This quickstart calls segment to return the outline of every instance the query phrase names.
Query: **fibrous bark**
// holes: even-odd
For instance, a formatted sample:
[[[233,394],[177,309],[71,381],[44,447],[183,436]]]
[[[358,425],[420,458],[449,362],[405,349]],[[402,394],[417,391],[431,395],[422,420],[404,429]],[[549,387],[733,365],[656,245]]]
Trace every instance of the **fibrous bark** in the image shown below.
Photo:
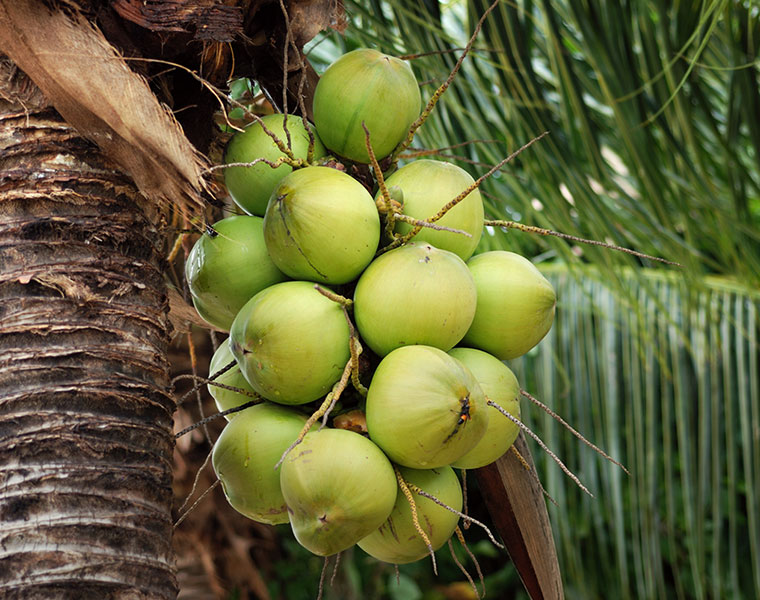
[[[144,211],[136,187],[59,116],[10,61],[0,56],[0,523],[0,596],[4,598],[174,598],[177,592],[171,546],[172,400],[166,358],[168,335],[166,292],[161,272],[160,235]]]

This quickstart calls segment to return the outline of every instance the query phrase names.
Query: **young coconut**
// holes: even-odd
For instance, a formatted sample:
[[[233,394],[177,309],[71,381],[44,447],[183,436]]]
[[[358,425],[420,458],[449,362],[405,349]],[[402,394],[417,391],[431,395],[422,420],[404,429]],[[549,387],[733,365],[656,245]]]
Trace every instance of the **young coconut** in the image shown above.
[[[362,184],[343,172],[327,167],[308,167],[294,172],[281,181],[272,194],[264,220],[264,232],[267,248],[275,264],[284,272],[294,278],[334,284],[346,283],[356,279],[374,257],[380,237],[380,220],[374,201]]]
[[[403,196],[403,214],[423,221],[435,215],[448,203],[474,183],[473,178],[465,171],[456,165],[444,162],[431,160],[417,160],[401,168],[386,179],[386,186],[400,189]],[[423,228],[412,238],[418,242],[427,242],[440,249],[447,250],[456,254],[465,261],[472,256],[481,238],[484,220],[484,211],[482,199],[478,189],[474,190],[435,223],[441,226],[468,232],[472,237],[449,231]],[[396,221],[395,231],[403,235],[412,230],[413,226],[401,221]]]
[[[390,154],[405,137],[411,125],[421,113],[421,97],[418,84],[410,66],[404,61],[371,49],[358,49],[341,56],[322,75],[315,89],[313,105],[315,126],[325,145],[335,153],[356,162],[368,164],[370,160],[365,143],[365,133],[361,123],[365,123],[371,135],[371,144],[376,158],[380,160]]]
[[[473,448],[485,433],[489,419],[485,396],[475,378],[464,365],[441,350],[430,346],[415,345],[398,348],[386,356],[379,364],[371,380],[366,401],[366,422],[370,437],[396,464],[417,469],[429,469],[451,464]]]
[[[382,356],[401,346],[417,344],[433,346],[447,351],[459,342],[471,324],[477,300],[474,283],[465,263],[454,253],[438,249],[426,243],[410,243],[383,254],[373,261],[360,277],[354,295],[354,313],[357,327],[362,338],[375,353]]]
[[[230,140],[225,151],[224,160],[225,164],[236,163],[250,163],[260,158],[273,162],[285,156],[276,143],[264,130],[264,126],[287,147],[289,142],[294,158],[306,160],[310,141],[308,133],[300,116],[288,115],[286,122],[283,114],[273,114],[261,117],[261,122],[256,121],[247,126],[243,132],[236,133]],[[263,216],[271,193],[280,181],[294,169],[286,163],[274,168],[262,161],[251,166],[228,167],[224,171],[224,179],[229,193],[235,203],[249,214]],[[312,126],[312,134],[314,138],[313,159],[323,158],[326,154],[326,150]]]
[[[368,554],[381,561],[396,564],[410,563],[423,558],[430,553],[426,543],[415,526],[409,501],[403,493],[398,493],[395,505],[391,514],[381,527],[358,542],[358,546]],[[438,469],[422,470],[399,467],[399,471],[405,481],[415,485],[448,506],[460,512],[463,504],[462,490],[457,476],[451,467],[445,466]],[[413,498],[415,503],[418,523],[427,536],[433,551],[438,550],[453,534],[459,519],[458,515],[437,504],[432,500],[414,493]]]
[[[269,403],[263,403],[248,408],[237,414],[236,418],[225,426],[214,447],[212,454],[212,462],[214,470],[222,484],[226,498],[234,509],[249,518],[262,523],[277,524],[288,522],[288,512],[280,487],[280,472],[273,469],[283,452],[298,435],[306,422],[306,417],[290,408]]]
[[[345,550],[376,529],[388,518],[396,501],[397,485],[393,467],[380,449],[363,435],[341,429],[325,429],[308,433],[300,444],[286,456],[281,469],[280,483],[282,492],[287,504],[292,530],[299,543],[314,554],[328,556]]]
[[[185,273],[194,306],[202,318],[219,329],[228,331],[234,318],[242,306],[258,292],[271,285],[286,280],[287,276],[278,269],[269,257],[264,239],[262,218],[254,216],[232,216],[219,221],[196,242],[188,256],[185,268]]]
[[[349,326],[340,305],[322,295],[311,282],[291,281],[277,284],[262,291],[251,299],[240,311],[230,329],[230,348],[244,376],[256,392],[274,402],[293,405],[307,403],[325,395],[340,377],[350,356],[349,342],[350,336]]]
[[[488,353],[475,349],[456,347],[448,353],[460,361],[472,372],[487,398],[499,405],[514,417],[520,419],[520,388],[517,379],[511,370],[502,362]],[[479,468],[493,462],[505,453],[514,442],[519,433],[519,428],[513,421],[492,413],[489,418],[488,426],[484,435],[475,447],[451,465],[457,468],[466,469]]]
[[[219,387],[216,383],[250,392],[255,392],[241,372],[239,365],[235,364],[232,368],[215,378],[213,382],[207,385],[208,392],[214,399],[218,410],[221,412],[247,403],[255,398],[240,392]],[[229,347],[229,338],[219,345],[211,359],[209,367],[209,375],[212,375],[235,360]],[[232,413],[224,417],[229,421],[240,413]]]
[[[468,263],[477,289],[477,307],[473,321],[461,344],[481,349],[503,360],[516,358],[523,355],[540,342],[552,326],[555,311],[556,295],[551,284],[529,260],[515,253],[504,251],[492,251],[474,256]]]

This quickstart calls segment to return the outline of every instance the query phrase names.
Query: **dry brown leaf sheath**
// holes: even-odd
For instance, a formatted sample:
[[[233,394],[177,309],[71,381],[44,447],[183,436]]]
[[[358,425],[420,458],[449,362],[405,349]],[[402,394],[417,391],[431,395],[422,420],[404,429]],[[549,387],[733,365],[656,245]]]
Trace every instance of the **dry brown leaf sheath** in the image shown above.
[[[133,178],[141,192],[151,200],[175,204],[191,214],[202,208],[200,194],[205,187],[201,172],[207,165],[189,142],[169,111],[161,105],[143,78],[129,69],[124,60],[108,42],[83,16],[51,10],[40,0],[0,0],[0,52],[5,53],[37,84],[59,113],[85,137],[98,145],[108,157]]]

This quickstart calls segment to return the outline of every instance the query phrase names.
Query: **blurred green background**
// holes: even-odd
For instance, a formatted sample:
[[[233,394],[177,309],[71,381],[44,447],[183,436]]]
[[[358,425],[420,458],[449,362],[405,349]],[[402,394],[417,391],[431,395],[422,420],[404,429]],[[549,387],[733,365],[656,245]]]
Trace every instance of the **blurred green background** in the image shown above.
[[[490,216],[620,245],[680,263],[680,269],[600,248],[515,231],[489,230],[481,249],[506,248],[531,257],[554,283],[559,298],[556,322],[548,337],[526,357],[511,364],[523,386],[631,470],[630,477],[581,444],[551,418],[524,402],[523,418],[596,495],[584,496],[535,445],[533,450],[542,483],[557,503],[549,508],[568,598],[760,598],[760,147],[760,5],[747,1],[688,2],[576,0],[502,1],[488,18],[458,77],[416,139],[416,148],[435,149],[476,176],[543,131],[551,133],[484,184]],[[341,52],[370,45],[394,55],[427,54],[411,60],[426,98],[443,82],[488,2],[428,0],[346,1],[349,25],[345,35],[323,34],[306,48],[319,73]],[[440,577],[433,577],[429,562],[402,567],[397,581],[393,568],[377,565],[358,550],[345,557],[328,598],[467,598],[467,592],[450,583],[465,580],[446,550],[439,552]],[[525,597],[513,566],[471,528],[468,537],[486,575],[490,598]],[[309,581],[286,577],[271,583],[272,592],[287,598],[311,597],[323,563],[302,553],[293,542],[284,565],[308,565]],[[447,149],[466,140],[476,143]]]

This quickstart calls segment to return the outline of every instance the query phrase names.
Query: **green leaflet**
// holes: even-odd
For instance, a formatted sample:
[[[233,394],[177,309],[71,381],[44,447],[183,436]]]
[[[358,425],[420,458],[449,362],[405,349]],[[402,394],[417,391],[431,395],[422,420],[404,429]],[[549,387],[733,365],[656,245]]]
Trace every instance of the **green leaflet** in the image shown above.
[[[546,273],[556,289],[559,300],[556,326],[532,354],[511,364],[523,386],[548,404],[587,437],[629,468],[630,477],[586,448],[534,407],[524,405],[524,419],[597,496],[591,500],[571,483],[546,456],[536,455],[541,481],[560,506],[549,506],[569,598],[640,598],[647,597],[712,598],[758,597],[760,581],[753,567],[760,558],[760,429],[759,398],[760,294],[715,278],[696,288],[683,279],[654,273],[621,275],[638,299],[638,311],[621,304],[614,287],[603,282],[594,270],[585,271],[582,280],[559,268]]]

